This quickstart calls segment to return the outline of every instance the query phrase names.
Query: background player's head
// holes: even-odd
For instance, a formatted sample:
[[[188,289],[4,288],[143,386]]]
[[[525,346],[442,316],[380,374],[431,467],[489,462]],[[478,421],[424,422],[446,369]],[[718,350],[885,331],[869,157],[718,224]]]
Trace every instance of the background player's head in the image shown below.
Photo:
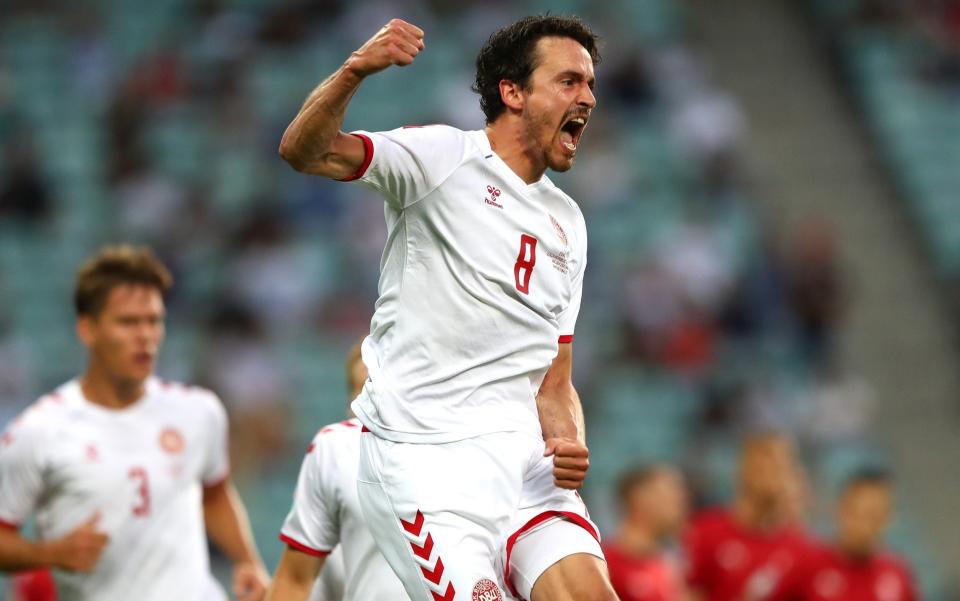
[[[838,544],[844,553],[857,557],[867,557],[877,552],[883,544],[884,535],[894,514],[894,495],[892,478],[887,471],[876,469],[866,469],[856,473],[848,479],[841,492],[837,513],[837,530]]]
[[[800,467],[792,440],[784,434],[775,432],[760,432],[748,436],[743,443],[739,466],[739,494],[746,500],[769,510],[781,510],[786,513],[790,513],[790,504],[796,491],[797,480],[800,476]]]
[[[359,395],[368,377],[368,370],[362,360],[361,353],[361,341],[355,344],[351,349],[349,353],[345,364],[348,398],[348,403],[350,403]],[[348,404],[348,415],[352,416],[353,414]]]
[[[645,529],[659,542],[676,535],[685,524],[689,507],[688,495],[683,476],[678,470],[668,465],[655,465],[628,470],[618,480],[618,497],[622,510],[625,524]]]
[[[172,285],[172,275],[149,249],[126,246],[105,247],[81,267],[77,277],[74,294],[78,336],[89,352],[90,366],[120,385],[138,385],[152,374],[165,331],[165,309],[163,296]]]
[[[580,118],[586,123],[596,102],[592,89],[594,82],[594,67],[600,60],[596,35],[578,18],[555,16],[529,16],[492,34],[481,50],[476,60],[476,78],[472,89],[480,95],[480,103],[488,125],[495,125],[504,120],[516,126],[526,151],[534,161],[557,171],[567,171],[571,166],[584,126],[573,121]]]

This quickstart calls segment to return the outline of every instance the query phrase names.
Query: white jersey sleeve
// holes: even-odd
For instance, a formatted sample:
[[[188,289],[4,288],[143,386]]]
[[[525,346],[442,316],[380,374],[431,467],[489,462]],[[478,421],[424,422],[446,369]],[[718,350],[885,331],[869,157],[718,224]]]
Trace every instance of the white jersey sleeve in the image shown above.
[[[204,393],[200,400],[205,404],[206,414],[208,421],[208,431],[205,440],[207,445],[205,462],[201,476],[203,484],[208,486],[222,482],[228,475],[230,470],[228,445],[229,441],[229,429],[226,411],[220,399],[214,393]]]
[[[288,545],[300,551],[317,556],[325,555],[331,552],[340,541],[339,502],[335,489],[331,485],[335,480],[334,473],[336,466],[331,449],[326,448],[324,433],[320,433],[314,438],[302,463],[294,495],[293,505],[282,527],[280,538]]]
[[[30,423],[23,423],[30,418],[26,417],[16,421],[8,427],[0,439],[0,523],[13,527],[19,527],[31,515],[44,491],[43,477],[44,467],[40,451],[45,447],[41,429],[32,427]]]
[[[578,210],[577,214],[578,220],[576,230],[578,255],[575,259],[574,270],[571,279],[571,295],[569,305],[558,315],[559,339],[560,343],[572,342],[575,330],[575,326],[580,310],[583,287],[583,282],[587,259],[587,233],[584,219]]]
[[[402,210],[415,203],[439,186],[463,161],[465,151],[464,132],[455,128],[443,125],[406,127],[384,132],[372,132],[358,131],[352,133],[364,142],[366,154],[363,166],[357,174],[345,181],[358,179],[381,193],[395,210]]]

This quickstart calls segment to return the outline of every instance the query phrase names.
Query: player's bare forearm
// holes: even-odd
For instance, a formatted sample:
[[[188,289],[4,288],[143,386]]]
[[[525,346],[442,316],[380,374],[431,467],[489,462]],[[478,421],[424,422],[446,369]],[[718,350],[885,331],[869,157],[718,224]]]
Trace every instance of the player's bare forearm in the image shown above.
[[[46,541],[31,541],[24,538],[15,530],[0,528],[0,571],[19,571],[49,568],[57,568],[77,572],[88,572],[94,570],[104,549],[110,538],[98,529],[99,512],[61,539]]]
[[[309,96],[300,111],[287,128],[282,138],[278,153],[294,168],[299,171],[340,179],[347,177],[357,169],[364,158],[362,144],[359,140],[346,135],[340,129],[350,100],[362,81],[362,77],[358,75],[345,64],[317,87]]]
[[[7,572],[12,572],[39,569],[54,567],[54,549],[50,543],[29,541],[20,536],[18,532],[3,527],[0,531],[0,570]]]
[[[542,387],[537,398],[538,412],[545,441],[554,438],[562,438],[576,440],[585,444],[585,428],[581,403],[575,388],[571,385],[545,391]]]
[[[266,601],[306,601],[311,591],[317,576],[322,568],[325,561],[325,556],[312,556],[290,548],[286,548],[283,553],[266,596]]]
[[[311,93],[297,115],[285,131],[279,149],[281,155],[295,170],[341,180],[355,173],[364,161],[366,151],[361,140],[340,130],[350,101],[364,78],[392,65],[405,66],[411,64],[416,56],[424,47],[422,30],[411,24],[395,18],[382,28],[360,48],[352,54],[346,62]]]
[[[572,383],[572,344],[561,344],[558,354],[545,375],[537,396],[537,407],[545,443],[545,456],[554,456],[554,479],[557,486],[569,489],[579,489],[582,485],[589,467],[589,453],[585,441],[585,428],[582,407],[579,397]]]
[[[230,481],[224,482],[204,489],[203,504],[205,527],[210,538],[225,555],[235,564],[250,564],[262,568],[262,562],[256,549],[248,518],[244,506]]]
[[[585,428],[582,407],[579,397],[572,383],[572,343],[560,344],[557,356],[552,363],[545,376],[537,395],[537,408],[545,441],[551,438],[564,438],[578,440],[585,445]]]

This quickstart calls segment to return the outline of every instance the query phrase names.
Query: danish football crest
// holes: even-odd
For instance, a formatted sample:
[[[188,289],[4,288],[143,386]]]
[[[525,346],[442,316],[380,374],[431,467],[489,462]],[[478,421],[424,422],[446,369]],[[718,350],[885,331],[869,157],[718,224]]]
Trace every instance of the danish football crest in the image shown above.
[[[178,430],[171,427],[166,427],[161,433],[159,439],[159,444],[164,451],[170,454],[180,454],[184,449],[185,445],[183,437]]]
[[[502,597],[499,588],[494,582],[485,578],[478,581],[475,585],[472,592],[472,601],[502,601]]]

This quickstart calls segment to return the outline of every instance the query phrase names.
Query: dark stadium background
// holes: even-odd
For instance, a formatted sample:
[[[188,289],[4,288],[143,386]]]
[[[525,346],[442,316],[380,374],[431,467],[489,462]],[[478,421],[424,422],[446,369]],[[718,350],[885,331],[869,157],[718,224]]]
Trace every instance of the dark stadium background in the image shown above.
[[[297,175],[276,154],[280,135],[308,92],[390,17],[401,16],[426,30],[426,50],[409,69],[392,69],[366,81],[350,107],[346,128],[377,129],[442,121],[470,129],[482,126],[476,99],[469,90],[474,54],[491,30],[531,12],[580,13],[603,37],[604,61],[597,71],[599,104],[572,172],[555,178],[584,208],[590,236],[589,266],[576,342],[576,381],[585,405],[593,461],[586,494],[595,520],[607,530],[615,523],[611,486],[619,471],[638,462],[661,459],[684,466],[701,506],[730,498],[738,437],[756,427],[786,429],[798,438],[812,480],[811,527],[829,533],[830,500],[845,475],[862,465],[888,465],[896,474],[902,502],[890,543],[911,559],[929,600],[955,599],[960,569],[959,391],[956,333],[960,290],[960,1],[900,0],[345,1],[191,0],[0,0],[0,422],[6,423],[35,397],[82,370],[82,352],[73,335],[70,290],[78,262],[106,242],[151,244],[176,272],[160,375],[207,385],[222,395],[232,418],[234,471],[270,570],[280,554],[277,531],[286,513],[302,451],[318,427],[342,418],[346,404],[343,359],[370,322],[384,233],[381,201],[366,188]]]

